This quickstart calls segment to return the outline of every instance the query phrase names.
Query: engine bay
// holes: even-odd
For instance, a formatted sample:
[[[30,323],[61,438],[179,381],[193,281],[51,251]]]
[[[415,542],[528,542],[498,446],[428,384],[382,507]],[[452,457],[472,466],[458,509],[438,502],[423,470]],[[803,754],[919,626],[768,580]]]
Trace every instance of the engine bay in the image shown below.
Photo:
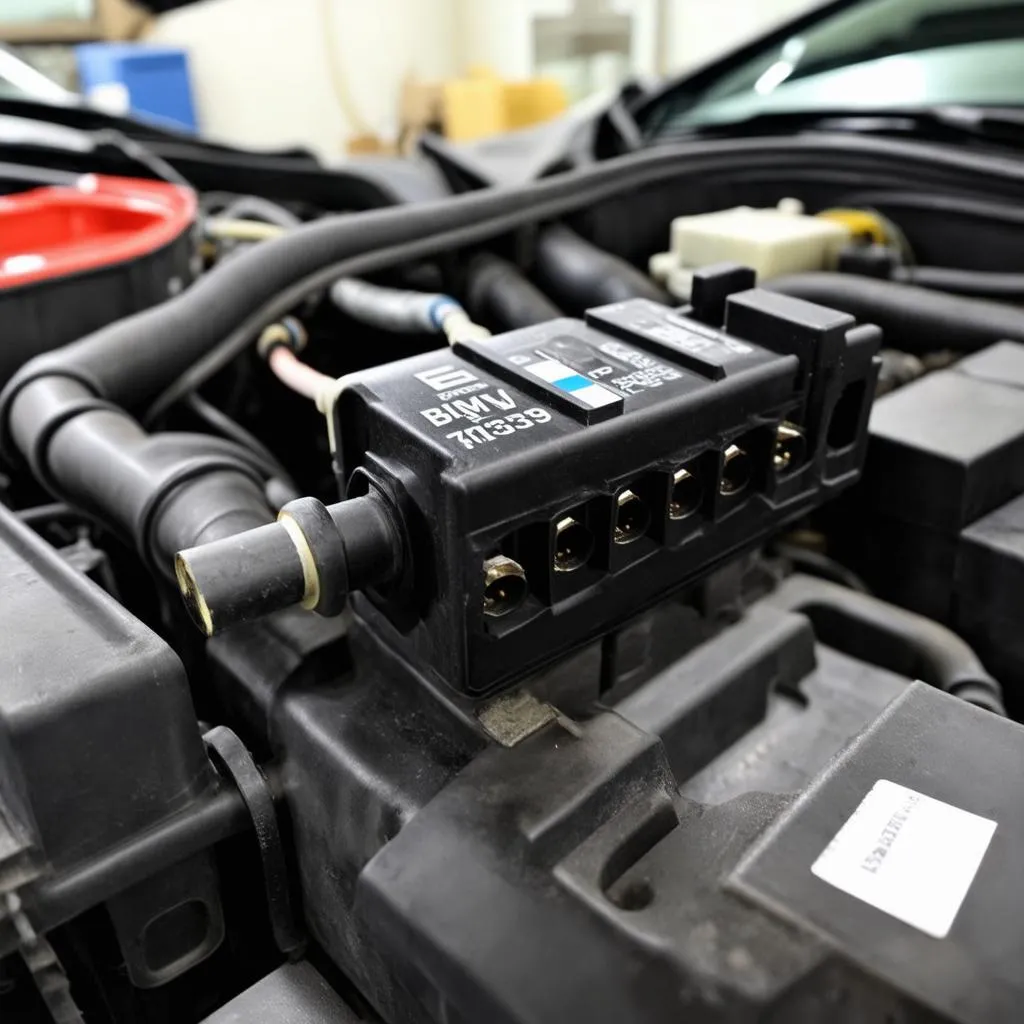
[[[970,145],[824,132],[664,143],[521,183],[486,182],[483,166],[451,153],[367,164],[334,176],[296,160],[272,170],[184,152],[158,136],[70,157],[30,148],[0,167],[0,453],[0,1020],[78,1022],[381,1021],[393,1024],[586,1021],[1016,1021],[1024,994],[1018,879],[1024,858],[1024,811],[1010,783],[1024,761],[1024,333],[1020,157]]]

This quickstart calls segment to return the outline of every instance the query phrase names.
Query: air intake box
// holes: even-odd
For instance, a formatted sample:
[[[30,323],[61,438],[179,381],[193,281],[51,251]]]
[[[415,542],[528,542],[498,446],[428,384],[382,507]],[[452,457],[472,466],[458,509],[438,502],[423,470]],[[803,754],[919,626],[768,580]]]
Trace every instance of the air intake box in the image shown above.
[[[349,497],[380,490],[389,498],[405,531],[407,554],[402,578],[387,588],[356,595],[355,608],[380,636],[421,672],[475,697],[490,693],[612,627],[855,481],[862,463],[881,332],[838,312],[759,290],[744,290],[726,299],[713,277],[683,312],[640,299],[594,309],[582,321],[563,319],[372,369],[348,380],[334,408],[339,467]]]

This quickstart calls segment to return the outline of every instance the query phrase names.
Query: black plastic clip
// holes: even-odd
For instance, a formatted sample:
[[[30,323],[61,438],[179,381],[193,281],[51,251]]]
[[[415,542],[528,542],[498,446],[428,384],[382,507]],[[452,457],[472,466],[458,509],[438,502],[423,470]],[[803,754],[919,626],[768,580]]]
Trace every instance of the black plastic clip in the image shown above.
[[[226,726],[218,726],[205,733],[204,741],[215,766],[235,783],[252,819],[260,849],[270,922],[277,947],[291,960],[299,959],[305,947],[306,940],[303,928],[296,918],[292,904],[287,864],[279,828],[273,794],[263,774],[238,736]]]

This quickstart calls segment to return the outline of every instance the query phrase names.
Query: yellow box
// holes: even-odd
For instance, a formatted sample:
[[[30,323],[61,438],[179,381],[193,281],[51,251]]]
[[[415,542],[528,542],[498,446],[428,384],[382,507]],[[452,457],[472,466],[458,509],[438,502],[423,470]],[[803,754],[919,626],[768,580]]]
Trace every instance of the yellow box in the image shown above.
[[[523,128],[552,119],[563,113],[568,107],[567,96],[561,83],[554,79],[535,79],[523,82],[510,82],[505,84],[505,130]]]
[[[470,141],[505,131],[506,117],[505,86],[499,79],[477,78],[446,81],[443,87],[443,119],[445,136],[454,141]]]

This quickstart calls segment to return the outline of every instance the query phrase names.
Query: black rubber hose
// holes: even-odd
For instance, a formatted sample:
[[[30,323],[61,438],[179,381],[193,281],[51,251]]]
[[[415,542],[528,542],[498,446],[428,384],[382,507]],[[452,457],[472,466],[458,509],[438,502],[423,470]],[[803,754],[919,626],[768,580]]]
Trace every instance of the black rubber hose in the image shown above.
[[[459,231],[468,245],[477,244],[528,223],[550,220],[620,194],[671,180],[714,174],[756,158],[759,171],[767,175],[800,160],[810,168],[814,158],[833,164],[841,154],[847,174],[857,169],[861,158],[867,165],[902,160],[904,174],[917,174],[922,186],[968,169],[978,172],[979,162],[968,154],[885,140],[885,149],[875,140],[824,136],[726,140],[653,149],[517,188],[496,188],[453,199],[320,219],[243,253],[202,277],[196,284],[168,302],[118,322],[23,367],[0,396],[0,431],[9,420],[14,397],[31,378],[53,373],[77,378],[96,394],[130,408],[145,408],[165,386],[236,330],[245,328],[254,334],[268,322],[265,310],[271,298],[288,291],[298,282],[320,287],[319,269],[341,277],[338,268],[353,257],[390,247],[396,262],[412,258],[410,243]],[[1001,165],[992,172],[1008,177],[1020,169]],[[438,251],[429,247],[422,255]]]
[[[849,313],[859,321],[878,325],[884,333],[886,346],[913,354],[924,354],[945,349],[965,353],[977,351],[1001,340],[1024,341],[1024,311],[999,303],[945,294],[910,285],[839,273],[807,273],[767,281],[765,288]]]
[[[386,287],[350,277],[338,279],[330,288],[329,295],[336,306],[351,318],[385,332],[408,334],[435,334],[441,332],[444,316],[461,309],[456,301],[447,295]]]
[[[401,531],[384,500],[374,492],[326,506],[307,496],[283,506],[277,521],[178,552],[175,561],[175,571],[185,603],[196,624],[208,636],[230,626],[300,604],[325,616],[340,614],[350,591],[384,583],[400,572],[403,545]]]
[[[867,585],[850,569],[821,552],[795,544],[782,542],[774,545],[774,553],[790,562],[796,572],[835,583],[864,594],[872,593]]]
[[[939,623],[873,597],[827,581],[803,575],[793,575],[766,599],[775,607],[804,614],[810,619],[817,637],[822,643],[912,679],[920,679],[946,692],[999,714],[1005,715],[1001,686],[985,669],[977,655],[962,639]]]
[[[63,502],[53,502],[31,507],[16,511],[15,516],[23,523],[34,528],[48,525],[53,522],[62,521],[80,522],[88,519],[81,510],[75,509]]]
[[[530,281],[514,263],[490,253],[482,252],[472,257],[467,267],[464,294],[465,305],[471,317],[494,331],[507,331],[546,322],[564,315],[561,310]]]
[[[967,195],[937,193],[921,190],[910,192],[898,190],[872,191],[859,191],[841,196],[834,206],[846,208],[866,208],[888,215],[888,211],[896,211],[891,216],[898,222],[906,211],[921,212],[939,216],[949,225],[956,220],[982,222],[1004,226],[1008,224],[1024,225],[1024,210],[1010,197],[1003,203],[993,196],[983,198]]]
[[[77,381],[54,377],[37,381],[25,395],[27,424],[18,439],[25,452],[33,421],[45,422],[51,429],[37,438],[37,446],[29,455],[38,478],[57,496],[95,516],[132,540],[143,557],[169,577],[175,551],[247,530],[274,520],[265,497],[260,465],[247,451],[228,441],[202,434],[165,434],[150,436],[122,410],[98,401]]]
[[[185,403],[190,412],[210,430],[238,446],[241,451],[247,452],[268,479],[276,478],[284,483],[290,490],[297,490],[289,472],[275,455],[256,437],[234,420],[196,393],[192,393],[187,398]]]
[[[258,196],[240,196],[233,199],[216,215],[224,220],[240,219],[252,219],[274,224],[287,230],[298,226],[302,223],[301,219],[283,206]]]
[[[932,290],[942,291],[957,295],[1010,303],[1024,303],[1024,273],[1002,273],[927,266],[903,266],[894,268],[892,280]]]
[[[563,224],[552,224],[544,227],[538,234],[535,246],[535,276],[544,291],[570,314],[579,315],[589,308],[637,298],[644,298],[663,303],[670,301],[666,293],[645,274],[626,261],[596,246]]]
[[[878,187],[893,180],[897,164],[901,176],[913,175],[921,187],[947,188],[970,173],[995,193],[1018,186],[1024,175],[1018,164],[922,144],[824,135],[780,138],[704,141],[647,151],[519,188],[491,189],[465,197],[319,220],[250,250],[214,269],[182,294],[161,305],[115,323],[23,366],[0,394],[0,442],[9,454],[12,441],[51,490],[118,522],[126,518],[117,504],[122,489],[137,495],[141,478],[158,488],[143,507],[148,523],[152,506],[166,499],[168,486],[181,488],[181,474],[221,473],[214,463],[190,460],[154,479],[144,465],[130,461],[116,470],[111,455],[125,439],[111,422],[109,432],[71,430],[77,422],[114,407],[145,408],[169,382],[179,380],[164,402],[188,393],[191,382],[222,367],[264,327],[310,294],[346,274],[362,274],[455,248],[475,246],[531,223],[544,222],[630,192],[670,182],[676,184],[756,164],[757,174],[770,178],[801,164],[806,173],[860,175],[863,184]],[[92,432],[92,440],[79,446],[72,459],[51,466],[51,443],[67,435],[83,438]],[[238,496],[246,517],[270,516],[266,506]],[[71,471],[80,494],[67,489],[60,475],[77,459],[82,465]],[[101,489],[87,483],[90,467],[111,478]],[[142,432],[125,416],[122,423]]]
[[[103,129],[92,134],[91,138],[97,150],[107,145],[112,147],[128,159],[149,171],[157,179],[189,188],[191,183],[169,163],[148,147],[131,138],[122,132],[115,129]]]

